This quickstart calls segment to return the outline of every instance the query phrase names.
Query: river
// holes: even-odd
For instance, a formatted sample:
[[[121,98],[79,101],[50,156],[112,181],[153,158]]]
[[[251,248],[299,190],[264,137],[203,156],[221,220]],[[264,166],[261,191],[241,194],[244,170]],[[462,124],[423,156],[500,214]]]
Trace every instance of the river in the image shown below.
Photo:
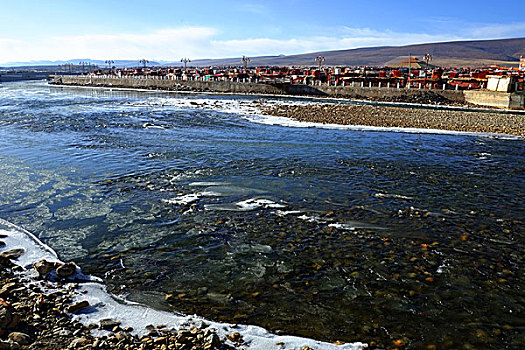
[[[276,333],[291,334],[326,341],[362,341],[384,347],[404,345],[410,348],[517,348],[525,342],[523,317],[525,310],[525,282],[523,278],[525,191],[525,144],[524,139],[465,134],[435,134],[292,127],[267,123],[256,112],[261,96],[190,94],[53,87],[43,82],[18,82],[0,84],[0,217],[28,229],[56,251],[62,260],[75,260],[86,272],[104,279],[111,292],[158,309],[194,314],[218,321],[260,325]],[[284,98],[264,97],[266,101],[276,103]]]

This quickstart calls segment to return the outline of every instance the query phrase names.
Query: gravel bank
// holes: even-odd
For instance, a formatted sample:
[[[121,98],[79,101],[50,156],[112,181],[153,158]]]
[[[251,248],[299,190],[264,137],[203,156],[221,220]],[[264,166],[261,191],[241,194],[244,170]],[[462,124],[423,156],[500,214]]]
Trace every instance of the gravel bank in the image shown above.
[[[512,135],[525,136],[525,115],[470,111],[435,110],[431,109],[359,105],[322,104],[318,105],[288,105],[284,104],[262,107],[263,112],[268,115],[284,117],[303,122],[311,122],[327,124],[352,125],[386,127],[433,129],[468,132],[493,133]]]

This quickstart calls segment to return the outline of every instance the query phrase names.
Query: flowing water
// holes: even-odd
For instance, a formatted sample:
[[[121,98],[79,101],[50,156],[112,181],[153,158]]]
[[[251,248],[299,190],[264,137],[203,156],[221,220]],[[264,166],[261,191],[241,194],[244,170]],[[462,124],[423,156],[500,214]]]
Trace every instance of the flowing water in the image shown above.
[[[299,335],[326,341],[363,341],[383,347],[432,348],[520,348],[525,342],[524,214],[525,210],[525,140],[481,135],[447,135],[289,127],[253,122],[263,118],[252,115],[260,97],[118,91],[51,87],[42,82],[0,84],[0,217],[26,228],[57,251],[62,260],[75,260],[86,272],[103,278],[113,292],[158,309],[199,315],[218,321],[259,325],[277,333]]]

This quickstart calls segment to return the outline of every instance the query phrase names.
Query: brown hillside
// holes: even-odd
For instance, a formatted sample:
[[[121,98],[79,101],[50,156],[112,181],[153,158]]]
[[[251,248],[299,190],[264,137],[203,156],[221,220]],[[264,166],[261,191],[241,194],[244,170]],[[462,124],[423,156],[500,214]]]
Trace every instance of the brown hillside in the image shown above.
[[[442,63],[447,63],[457,66],[477,66],[491,64],[498,62],[518,62],[520,55],[525,55],[525,38],[515,38],[513,39],[445,42],[392,47],[377,47],[309,53],[300,55],[280,56],[252,57],[250,62],[251,66],[264,65],[288,66],[293,65],[311,66],[315,65],[315,57],[321,55],[326,58],[325,65],[332,65],[359,66],[365,65],[376,66],[383,66],[388,62],[409,54],[417,57],[421,57],[428,53],[432,55],[434,64],[441,65],[437,60]],[[240,58],[231,58],[227,59],[205,60],[197,60],[191,63],[201,66],[214,65],[241,65]]]

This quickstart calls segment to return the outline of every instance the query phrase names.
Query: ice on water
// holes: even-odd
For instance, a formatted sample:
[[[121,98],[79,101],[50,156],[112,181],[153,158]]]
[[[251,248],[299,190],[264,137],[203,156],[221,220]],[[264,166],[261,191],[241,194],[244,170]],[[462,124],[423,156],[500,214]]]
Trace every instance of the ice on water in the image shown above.
[[[211,204],[205,205],[205,209],[209,210],[228,211],[250,211],[261,208],[285,208],[286,205],[278,203],[268,199],[260,198],[253,198],[233,203]]]

